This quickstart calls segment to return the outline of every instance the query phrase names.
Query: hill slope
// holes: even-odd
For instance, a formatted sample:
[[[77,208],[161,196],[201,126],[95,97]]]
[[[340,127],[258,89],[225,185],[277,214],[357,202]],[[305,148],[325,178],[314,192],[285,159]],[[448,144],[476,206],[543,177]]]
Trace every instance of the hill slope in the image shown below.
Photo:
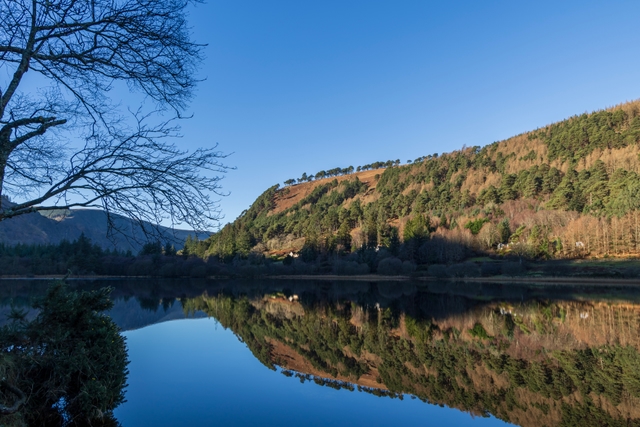
[[[609,109],[581,115],[483,147],[471,147],[441,155],[427,155],[405,165],[394,162],[379,163],[387,168],[341,175],[284,187],[274,186],[265,191],[239,218],[196,248],[200,255],[229,259],[255,252],[275,255],[298,250],[307,262],[331,253],[353,254],[357,249],[382,247],[399,260],[415,264],[452,263],[478,253],[509,254],[537,258],[638,254],[640,250],[640,101],[635,101]],[[392,268],[399,268],[396,261],[387,261]],[[338,173],[355,170],[351,168],[337,169]],[[378,267],[367,261],[374,270]]]
[[[19,216],[0,222],[0,243],[11,246],[18,244],[59,244],[62,240],[75,241],[82,233],[94,243],[105,249],[111,249],[116,248],[122,251],[130,250],[136,254],[147,240],[141,226],[124,217],[116,216],[114,221],[116,226],[124,232],[108,236],[108,227],[106,215],[104,211],[93,209],[81,209],[83,210],[48,211],[45,215],[38,213],[33,213]],[[175,230],[165,227],[159,227],[158,231],[161,239],[170,242],[180,249],[188,235],[195,235],[194,231],[182,230]],[[145,228],[152,229],[151,224],[145,224]],[[4,199],[2,203],[11,203]],[[201,239],[208,235],[200,235]]]

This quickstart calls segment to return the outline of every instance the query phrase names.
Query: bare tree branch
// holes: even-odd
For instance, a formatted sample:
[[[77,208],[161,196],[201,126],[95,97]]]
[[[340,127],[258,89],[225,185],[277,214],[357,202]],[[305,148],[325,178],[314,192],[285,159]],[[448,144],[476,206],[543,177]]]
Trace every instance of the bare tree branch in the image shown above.
[[[214,147],[189,152],[178,148],[171,140],[180,134],[173,118],[155,124],[161,112],[171,112],[174,118],[181,118],[197,82],[195,71],[200,61],[203,46],[192,41],[186,18],[187,0],[0,0],[0,74],[9,76],[4,82],[0,76],[0,196],[11,195],[20,197],[16,204],[0,206],[0,221],[31,212],[74,207],[100,207],[110,215],[123,215],[140,222],[148,221],[155,224],[168,220],[173,224],[186,223],[198,230],[210,228],[219,219],[218,200],[222,175],[229,169],[220,162],[226,157]],[[109,98],[109,93],[119,81],[156,102],[156,108],[146,115],[140,110],[129,117],[123,116]],[[28,71],[37,73],[46,84],[36,93],[26,93],[19,90]]]
[[[0,415],[7,415],[12,414],[18,411],[26,401],[26,397],[25,393],[16,387],[8,383],[3,379],[0,383],[0,387],[5,389],[16,396],[16,400],[14,402],[11,406],[7,406],[0,404]]]

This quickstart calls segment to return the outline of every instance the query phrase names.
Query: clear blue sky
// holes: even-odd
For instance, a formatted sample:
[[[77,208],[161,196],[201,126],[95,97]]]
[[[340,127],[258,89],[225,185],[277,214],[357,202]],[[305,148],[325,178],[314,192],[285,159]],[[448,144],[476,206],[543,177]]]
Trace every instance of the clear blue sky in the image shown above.
[[[190,109],[194,117],[183,125],[184,147],[208,146],[218,141],[221,150],[232,154],[225,163],[237,167],[221,182],[230,195],[220,200],[225,222],[232,221],[269,186],[300,175],[334,167],[356,166],[379,160],[399,159],[403,161],[436,152],[447,152],[461,147],[487,144],[582,112],[596,110],[640,97],[640,33],[637,29],[640,1],[543,1],[531,2],[495,1],[439,2],[415,1],[212,1],[193,7],[190,19],[196,41],[209,44],[200,74],[207,79],[200,84]]]

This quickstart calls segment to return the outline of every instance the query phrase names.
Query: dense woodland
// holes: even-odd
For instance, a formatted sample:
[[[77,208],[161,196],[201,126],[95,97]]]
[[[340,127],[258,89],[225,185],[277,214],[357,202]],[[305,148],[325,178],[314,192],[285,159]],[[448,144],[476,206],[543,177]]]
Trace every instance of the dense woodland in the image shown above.
[[[640,102],[636,101],[610,109],[572,117],[562,122],[482,147],[472,147],[441,155],[426,155],[407,165],[392,162],[368,183],[360,181],[358,172],[339,179],[321,179],[309,184],[299,184],[281,188],[277,185],[266,190],[240,217],[204,242],[189,242],[185,251],[203,257],[213,257],[226,262],[246,258],[252,253],[276,256],[280,253],[293,252],[299,256],[294,263],[317,263],[336,254],[348,262],[367,263],[371,272],[377,271],[378,263],[367,262],[365,249],[384,250],[401,263],[408,262],[420,269],[432,264],[451,264],[475,255],[490,255],[534,259],[597,257],[638,255],[640,251]],[[313,185],[312,190],[284,210],[278,206],[301,185]]]
[[[225,295],[190,298],[182,301],[185,311],[202,310],[218,319],[224,327],[231,328],[261,362],[272,369],[280,365],[284,374],[339,389],[366,391],[396,397],[408,394],[428,402],[458,408],[482,416],[491,415],[524,426],[556,425],[561,426],[640,426],[640,414],[637,410],[640,399],[640,356],[637,339],[637,310],[628,306],[571,302],[473,303],[465,298],[427,294],[392,300],[388,307],[377,308],[373,301],[329,301],[302,293],[299,302],[290,302],[286,295],[275,294],[259,298],[236,297]],[[283,345],[296,352],[300,367],[303,360],[316,374],[287,370],[292,356],[280,357]]]

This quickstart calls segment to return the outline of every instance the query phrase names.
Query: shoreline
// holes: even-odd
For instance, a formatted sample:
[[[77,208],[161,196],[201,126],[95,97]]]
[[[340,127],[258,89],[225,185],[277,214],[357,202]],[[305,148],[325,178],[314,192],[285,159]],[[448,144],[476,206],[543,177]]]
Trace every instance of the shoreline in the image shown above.
[[[115,280],[138,279],[153,279],[176,280],[185,279],[208,280],[307,280],[330,281],[359,281],[382,282],[404,282],[409,281],[422,282],[481,283],[505,283],[543,285],[570,285],[611,286],[640,287],[640,278],[633,279],[606,277],[561,277],[549,276],[527,277],[508,277],[504,276],[441,278],[431,277],[389,276],[373,274],[348,276],[342,275],[326,274],[328,275],[273,275],[248,278],[247,277],[213,276],[197,278],[189,277],[126,276],[108,276],[86,275],[67,277],[67,280]],[[9,275],[0,277],[0,281],[18,280],[23,281],[36,281],[57,280],[65,278],[65,275],[36,275],[30,276]]]
[[[264,278],[276,279],[280,280],[285,279],[310,280],[338,280],[379,281],[410,281],[433,282],[447,282],[458,283],[462,282],[485,283],[507,283],[530,284],[547,284],[551,285],[556,284],[596,285],[600,284],[604,286],[616,285],[631,286],[638,286],[640,289],[640,278],[636,279],[612,278],[602,277],[604,278],[588,277],[583,278],[575,277],[557,277],[551,276],[543,277],[509,277],[501,276],[479,277],[444,278],[426,277],[394,276],[366,275],[343,276],[331,275],[324,275],[320,276],[308,275],[292,275],[288,276],[267,276]]]

